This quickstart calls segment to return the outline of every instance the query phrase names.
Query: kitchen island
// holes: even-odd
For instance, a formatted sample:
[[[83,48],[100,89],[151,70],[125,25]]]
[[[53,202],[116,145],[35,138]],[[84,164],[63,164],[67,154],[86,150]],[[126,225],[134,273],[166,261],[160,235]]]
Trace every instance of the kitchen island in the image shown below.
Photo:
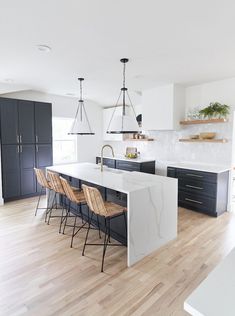
[[[90,163],[78,163],[72,164],[47,167],[47,169],[58,173],[69,178],[70,181],[77,180],[80,186],[83,182],[126,195],[127,213],[127,267],[132,265],[170,241],[176,238],[177,234],[177,215],[178,211],[177,204],[178,184],[176,179],[133,171],[133,172],[109,168],[105,168],[102,173],[98,165]]]

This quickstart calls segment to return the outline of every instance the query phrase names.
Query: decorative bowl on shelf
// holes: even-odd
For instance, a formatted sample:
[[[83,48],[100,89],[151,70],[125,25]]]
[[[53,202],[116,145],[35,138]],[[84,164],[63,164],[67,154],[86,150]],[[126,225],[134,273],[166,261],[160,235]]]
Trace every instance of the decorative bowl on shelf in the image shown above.
[[[199,138],[202,139],[214,139],[216,135],[216,133],[212,132],[202,132],[204,133],[200,133]]]

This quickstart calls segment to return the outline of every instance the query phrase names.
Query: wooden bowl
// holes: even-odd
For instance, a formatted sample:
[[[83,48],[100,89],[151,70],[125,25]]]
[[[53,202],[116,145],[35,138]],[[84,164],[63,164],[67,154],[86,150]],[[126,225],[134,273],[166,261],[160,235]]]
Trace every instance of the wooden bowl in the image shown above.
[[[212,132],[203,132],[205,133],[200,133],[200,139],[214,139],[216,135],[216,133]]]

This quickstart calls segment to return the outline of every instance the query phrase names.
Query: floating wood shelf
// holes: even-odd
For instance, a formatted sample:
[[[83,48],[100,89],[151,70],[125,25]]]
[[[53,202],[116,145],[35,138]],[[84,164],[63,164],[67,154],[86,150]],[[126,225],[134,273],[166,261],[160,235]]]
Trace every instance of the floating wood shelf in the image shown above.
[[[215,119],[199,120],[188,120],[180,121],[181,126],[182,125],[186,125],[201,124],[219,123],[224,123],[229,121],[226,119],[220,118],[222,119]]]
[[[146,142],[153,141],[156,139],[151,138],[140,139],[128,138],[124,140],[129,141],[146,141],[144,142],[148,141]]]
[[[205,142],[220,143],[226,143],[229,141],[226,139],[179,139],[180,142]]]

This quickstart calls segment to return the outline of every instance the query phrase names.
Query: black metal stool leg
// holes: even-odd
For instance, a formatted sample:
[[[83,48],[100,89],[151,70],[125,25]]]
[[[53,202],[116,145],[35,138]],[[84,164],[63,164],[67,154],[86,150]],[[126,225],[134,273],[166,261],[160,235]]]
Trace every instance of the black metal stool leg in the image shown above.
[[[53,208],[53,204],[52,202],[52,206],[49,213],[49,216],[47,224],[49,225],[50,221]],[[57,198],[57,194],[55,191],[55,195],[53,201],[55,200],[56,206],[56,210],[57,208],[57,203],[56,196]]]
[[[37,213],[39,206],[40,201],[43,189],[43,187],[41,187],[41,188],[38,200],[35,212],[35,217],[37,214]]]
[[[54,192],[55,193],[53,198],[51,207],[49,208],[47,208],[45,218],[45,222],[47,222],[47,218],[48,214],[50,214],[52,210],[54,204],[55,196],[56,198],[56,193]]]
[[[73,245],[73,240],[75,235],[75,231],[76,225],[77,216],[75,216],[74,225],[71,239],[71,244],[70,246],[72,249]]]
[[[99,237],[101,240],[101,232],[100,228],[99,217],[97,213],[97,221],[99,232]]]
[[[85,240],[82,253],[82,255],[83,257],[85,253],[85,249],[87,242],[88,236],[90,228],[93,215],[93,211],[90,218],[89,216],[89,222],[87,231]]]
[[[108,242],[109,238],[109,236],[108,227],[107,222],[105,217],[105,233],[103,247],[102,263],[101,268],[101,272],[103,272],[104,263],[104,259],[105,255]]]
[[[63,204],[62,208],[61,221],[60,222],[59,233],[61,233],[62,224],[64,219],[64,211],[65,209]]]
[[[70,212],[70,207],[71,203],[69,200],[68,209],[66,213],[65,221],[63,231],[63,235],[65,232],[65,228],[67,224],[67,219]]]

